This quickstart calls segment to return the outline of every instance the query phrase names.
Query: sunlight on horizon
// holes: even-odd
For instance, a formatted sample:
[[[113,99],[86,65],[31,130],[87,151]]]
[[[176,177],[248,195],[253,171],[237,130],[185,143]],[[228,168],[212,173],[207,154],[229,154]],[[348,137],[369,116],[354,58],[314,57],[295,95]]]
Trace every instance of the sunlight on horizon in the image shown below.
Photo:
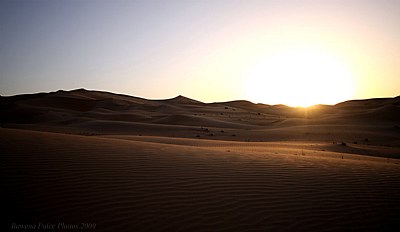
[[[0,46],[0,96],[81,88],[103,90],[151,99],[164,99],[182,95],[204,102],[217,102],[237,100],[247,100],[258,103],[271,104],[284,104],[292,106],[307,106],[315,104],[333,104],[343,101],[355,99],[398,96],[400,92],[400,71],[399,66],[400,42],[400,1],[361,1],[357,0],[335,1],[284,0],[280,1],[186,1],[182,0],[170,1],[117,0],[113,1],[59,1],[44,0],[40,1],[0,1],[0,19],[3,31]]]
[[[287,105],[297,107],[305,107],[317,104],[333,104],[353,98],[353,78],[350,70],[341,62],[332,55],[315,50],[301,49],[287,49],[268,56],[256,63],[245,78],[246,85],[245,89],[248,99],[258,103],[263,103],[268,102],[272,104],[277,104],[284,103]]]

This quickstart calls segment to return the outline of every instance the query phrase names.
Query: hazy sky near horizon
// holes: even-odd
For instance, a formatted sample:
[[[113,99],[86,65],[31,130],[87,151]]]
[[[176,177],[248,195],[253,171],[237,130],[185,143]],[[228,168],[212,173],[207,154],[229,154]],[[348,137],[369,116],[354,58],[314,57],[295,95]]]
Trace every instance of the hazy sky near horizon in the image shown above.
[[[79,88],[103,90],[153,99],[174,97],[179,94],[207,102],[243,99],[270,104],[304,105],[314,103],[333,103],[352,98],[392,97],[400,94],[400,0],[381,0],[283,1],[185,0],[178,1],[68,0],[0,0],[0,95],[8,95]]]

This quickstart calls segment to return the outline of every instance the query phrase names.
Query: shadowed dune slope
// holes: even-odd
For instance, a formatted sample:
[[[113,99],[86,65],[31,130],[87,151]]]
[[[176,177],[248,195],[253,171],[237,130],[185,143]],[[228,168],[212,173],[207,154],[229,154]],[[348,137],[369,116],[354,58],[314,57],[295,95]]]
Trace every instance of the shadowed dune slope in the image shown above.
[[[53,223],[78,224],[83,222],[96,223],[96,231],[288,231],[384,231],[400,229],[398,214],[400,210],[400,167],[398,163],[381,158],[359,160],[318,155],[309,156],[310,151],[293,155],[291,148],[300,150],[297,144],[285,146],[269,144],[267,149],[257,149],[242,142],[230,142],[226,148],[224,142],[202,140],[202,146],[186,146],[193,142],[180,138],[180,144],[166,144],[153,139],[140,141],[108,137],[68,135],[58,133],[38,132],[10,129],[0,129],[0,141],[2,173],[2,185],[5,190],[5,209],[7,213],[1,225],[9,228],[12,223]]]

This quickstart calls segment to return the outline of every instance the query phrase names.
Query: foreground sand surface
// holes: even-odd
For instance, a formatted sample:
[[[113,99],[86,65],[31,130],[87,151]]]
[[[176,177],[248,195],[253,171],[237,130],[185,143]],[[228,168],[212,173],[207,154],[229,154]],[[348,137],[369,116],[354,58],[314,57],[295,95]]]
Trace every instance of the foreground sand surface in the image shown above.
[[[39,222],[77,224],[84,222],[96,223],[96,231],[238,231],[379,231],[400,228],[398,218],[400,210],[400,162],[395,159],[346,155],[342,157],[335,153],[305,149],[303,144],[288,144],[267,143],[251,146],[242,142],[218,143],[204,140],[201,145],[195,146],[189,141],[180,140],[178,145],[157,142],[153,139],[117,138],[71,135],[8,129],[1,129],[2,172],[6,195],[7,225]]]
[[[400,231],[400,129],[399,98],[344,102],[334,106],[319,106],[308,110],[277,106],[260,105],[242,101],[206,104],[182,97],[166,100],[155,101],[95,91],[76,90],[68,92],[62,91],[46,94],[23,95],[11,97],[1,97],[0,160],[5,218],[2,222],[2,231],[11,230],[13,225],[64,224],[65,226],[95,223],[94,231]],[[13,229],[13,231],[29,231],[25,229]]]

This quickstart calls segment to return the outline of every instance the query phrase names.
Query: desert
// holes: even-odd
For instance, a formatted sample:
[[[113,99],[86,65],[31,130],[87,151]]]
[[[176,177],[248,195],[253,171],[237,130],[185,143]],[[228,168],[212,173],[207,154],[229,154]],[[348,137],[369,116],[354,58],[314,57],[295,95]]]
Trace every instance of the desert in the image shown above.
[[[13,224],[23,227],[47,225],[55,228],[61,223],[97,231],[393,231],[400,228],[398,217],[400,210],[400,97],[346,101],[335,105],[318,105],[306,108],[259,104],[243,101],[205,103],[181,96],[164,100],[152,100],[107,92],[82,89],[0,97],[1,115],[0,141],[3,195],[6,210],[4,228],[10,230]]]
[[[400,231],[400,0],[372,1],[350,0],[322,1],[298,0],[95,0],[2,0],[0,4],[0,111],[1,231],[48,231],[195,232],[216,231],[237,232],[260,231],[285,232]]]

